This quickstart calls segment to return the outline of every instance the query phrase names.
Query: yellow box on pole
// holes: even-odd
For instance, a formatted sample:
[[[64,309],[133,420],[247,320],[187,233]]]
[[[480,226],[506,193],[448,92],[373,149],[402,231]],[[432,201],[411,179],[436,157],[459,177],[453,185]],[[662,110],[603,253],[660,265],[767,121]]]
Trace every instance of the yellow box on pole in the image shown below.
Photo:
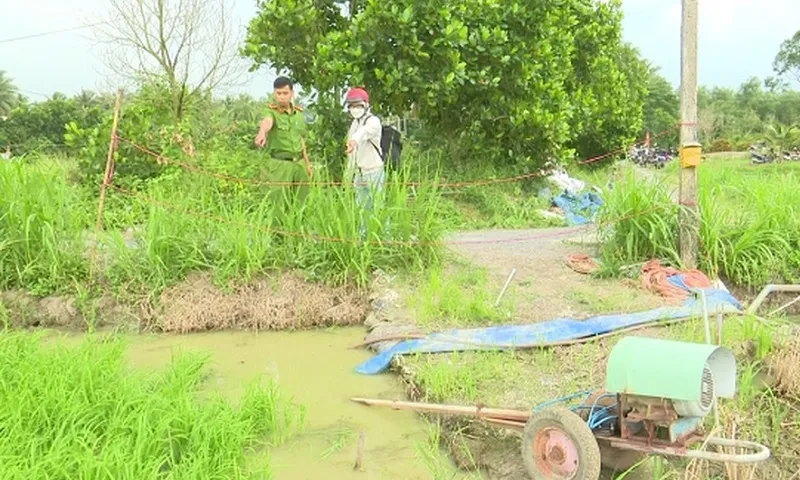
[[[688,145],[681,147],[680,154],[680,164],[682,168],[696,167],[700,165],[701,161],[702,149],[698,143],[697,145]]]

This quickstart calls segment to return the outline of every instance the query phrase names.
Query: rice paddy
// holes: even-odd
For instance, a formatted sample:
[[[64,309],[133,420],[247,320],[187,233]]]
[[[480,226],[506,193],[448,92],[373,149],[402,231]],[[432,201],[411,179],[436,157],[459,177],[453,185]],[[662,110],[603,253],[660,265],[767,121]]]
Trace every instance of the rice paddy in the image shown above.
[[[125,343],[112,339],[89,338],[77,346],[44,342],[40,335],[6,331],[0,337],[0,399],[4,407],[0,412],[0,456],[3,466],[3,479],[51,478],[157,479],[198,478],[219,479],[272,478],[268,461],[247,461],[247,453],[283,443],[303,424],[304,412],[273,381],[257,382],[250,385],[238,404],[233,404],[219,394],[202,390],[206,372],[206,358],[194,356],[179,356],[162,370],[146,374],[131,370],[125,363]]]

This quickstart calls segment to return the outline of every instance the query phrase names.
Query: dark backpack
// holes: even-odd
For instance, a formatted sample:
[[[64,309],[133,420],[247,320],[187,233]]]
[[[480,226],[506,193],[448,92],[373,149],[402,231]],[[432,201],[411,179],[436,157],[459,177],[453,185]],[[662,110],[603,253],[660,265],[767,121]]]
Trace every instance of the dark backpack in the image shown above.
[[[401,133],[392,126],[387,125],[382,127],[381,145],[381,149],[383,153],[382,157],[385,165],[391,170],[398,170],[400,167],[400,160],[403,146]]]
[[[390,170],[399,170],[400,166],[400,160],[403,147],[401,133],[396,129],[389,125],[384,125],[381,130],[380,153],[385,166]],[[377,151],[377,145],[373,145]]]

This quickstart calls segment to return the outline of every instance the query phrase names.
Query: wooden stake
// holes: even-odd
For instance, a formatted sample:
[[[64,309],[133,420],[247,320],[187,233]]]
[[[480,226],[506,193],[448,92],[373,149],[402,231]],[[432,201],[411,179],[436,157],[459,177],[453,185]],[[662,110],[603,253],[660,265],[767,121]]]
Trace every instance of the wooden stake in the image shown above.
[[[116,150],[117,142],[117,133],[122,96],[122,89],[120,89],[117,94],[114,108],[111,134],[104,175],[100,193],[96,223],[96,228],[94,234],[93,249],[90,276],[93,276],[95,265],[96,267],[96,252],[99,233],[102,229],[102,223],[106,191],[109,183],[109,179],[114,163],[114,154]]]
[[[353,469],[356,471],[362,471],[363,469],[362,462],[363,464],[363,456],[365,441],[365,435],[364,431],[360,431],[359,434],[357,448],[356,457]]]
[[[350,399],[355,402],[370,406],[377,406],[390,407],[395,410],[405,410],[434,413],[464,415],[469,415],[481,418],[488,418],[526,422],[530,415],[529,411],[464,406],[436,404],[375,399],[357,398]]]
[[[508,287],[516,272],[516,268],[513,268],[504,285],[500,293],[495,302],[494,307],[496,308],[500,305],[500,301],[501,301]]]
[[[96,226],[96,232],[102,230],[102,217],[106,192],[109,181],[109,176],[112,170],[117,142],[117,133],[122,94],[122,90],[118,90],[114,108],[112,127],[105,171],[101,187]]]

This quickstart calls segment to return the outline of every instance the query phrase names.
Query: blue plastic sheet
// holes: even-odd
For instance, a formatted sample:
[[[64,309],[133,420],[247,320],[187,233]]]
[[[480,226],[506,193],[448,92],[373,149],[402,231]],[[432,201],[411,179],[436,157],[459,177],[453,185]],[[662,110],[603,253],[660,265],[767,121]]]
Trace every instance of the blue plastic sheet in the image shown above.
[[[707,292],[711,290],[717,302],[718,303],[726,301],[737,308],[739,310],[743,310],[743,307],[739,301],[732,295],[728,292],[723,290],[709,289],[699,289]],[[685,283],[685,278],[683,274],[676,274],[678,275],[673,275],[667,278],[668,282],[677,287],[689,291],[693,290]],[[708,310],[711,310],[710,306]]]
[[[592,223],[599,209],[603,204],[603,200],[596,194],[592,192],[586,192],[576,196],[564,191],[563,193],[553,198],[552,203],[557,207],[564,211],[566,220],[569,225],[582,225]]]
[[[394,356],[418,353],[435,353],[477,350],[502,350],[518,348],[530,348],[555,342],[578,340],[603,334],[630,327],[702,315],[702,305],[699,298],[692,296],[680,306],[661,307],[656,309],[630,314],[616,314],[596,316],[582,321],[568,318],[564,318],[533,324],[454,330],[431,334],[424,338],[403,341],[363,362],[355,368],[356,372],[367,375],[378,374],[388,369]],[[725,290],[709,288],[701,289],[705,294],[708,314],[725,313],[736,313],[742,310],[741,304]],[[681,276],[677,275],[670,278],[676,286],[686,289]]]

